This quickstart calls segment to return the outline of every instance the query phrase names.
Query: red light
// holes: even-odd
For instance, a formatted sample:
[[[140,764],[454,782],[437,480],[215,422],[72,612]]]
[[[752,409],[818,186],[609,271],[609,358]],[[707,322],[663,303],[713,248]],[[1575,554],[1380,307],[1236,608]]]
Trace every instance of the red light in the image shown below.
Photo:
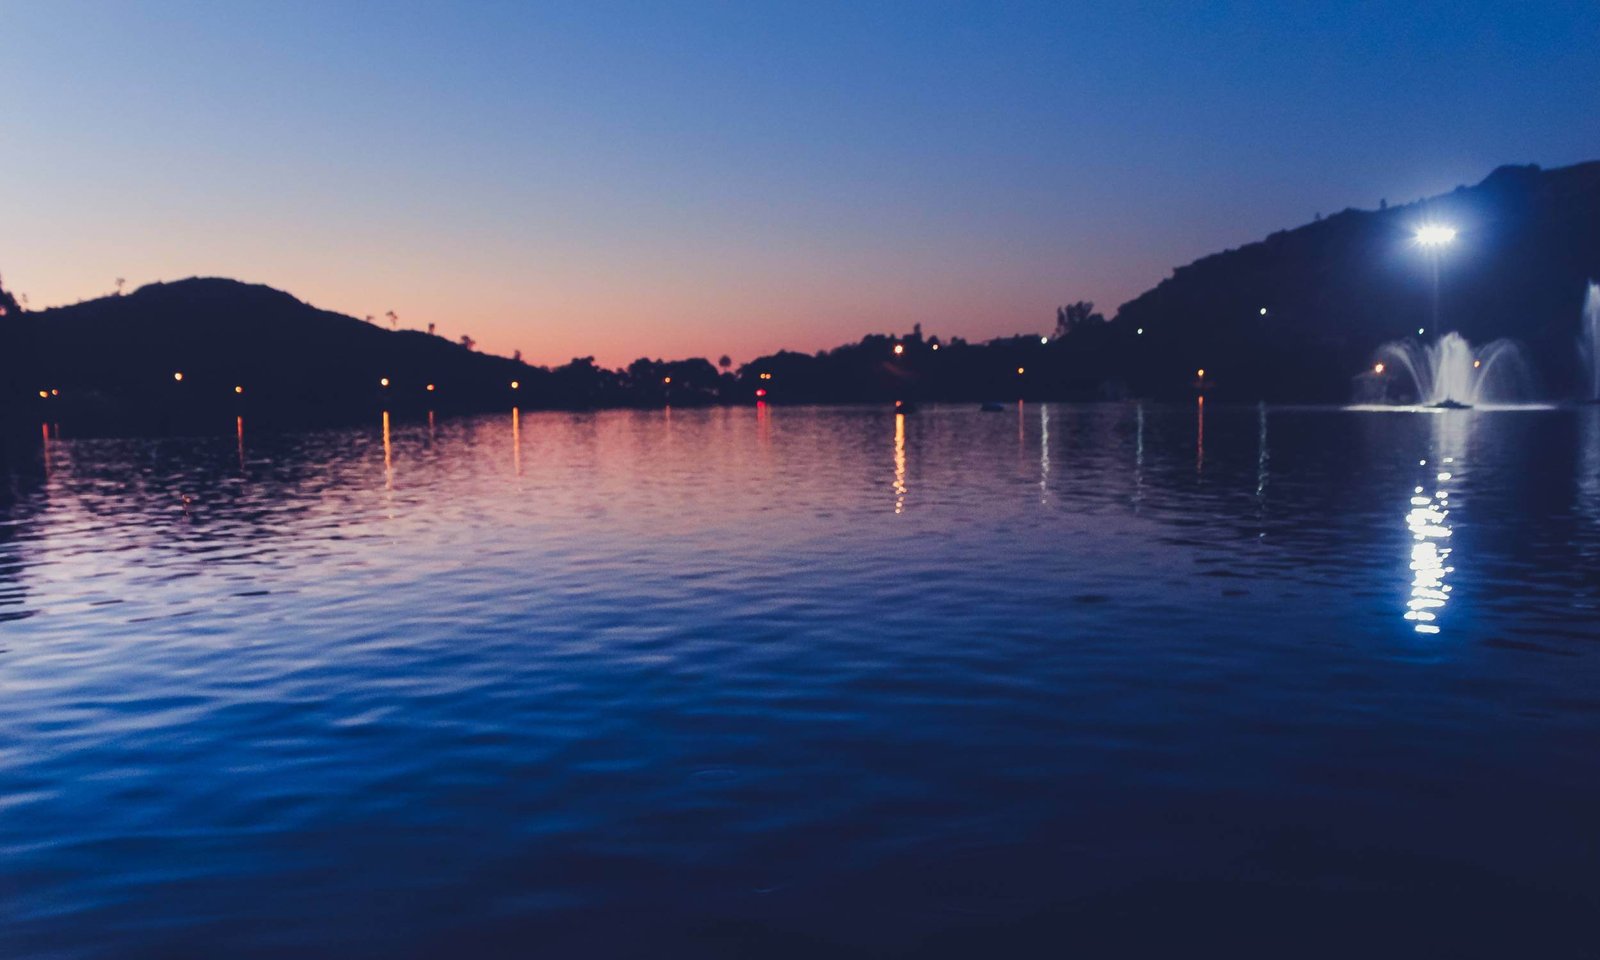
[[[766,397],[767,391],[763,388],[758,388],[755,392],[756,397]]]

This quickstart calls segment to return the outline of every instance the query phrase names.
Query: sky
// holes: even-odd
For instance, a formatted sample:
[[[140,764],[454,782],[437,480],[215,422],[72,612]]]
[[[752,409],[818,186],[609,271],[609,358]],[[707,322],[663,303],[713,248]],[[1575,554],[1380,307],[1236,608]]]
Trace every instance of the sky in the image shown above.
[[[1188,261],[1345,208],[1404,202],[1480,180],[1501,163],[1567,164],[1600,158],[1600,10],[1598,3],[948,2],[476,2],[0,0],[0,277],[36,309],[184,276],[224,276],[276,286],[316,305],[358,316],[397,312],[400,325],[474,337],[481,349],[550,364],[588,354],[613,367],[641,356],[749,359],[781,347],[810,351],[922,324],[925,332],[974,339],[1051,329],[1056,305],[1089,298],[1108,314]]]

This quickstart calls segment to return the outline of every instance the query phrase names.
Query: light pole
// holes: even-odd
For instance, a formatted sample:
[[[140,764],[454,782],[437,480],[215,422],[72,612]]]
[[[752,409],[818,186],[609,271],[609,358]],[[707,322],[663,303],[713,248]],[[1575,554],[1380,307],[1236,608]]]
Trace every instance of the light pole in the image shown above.
[[[1437,331],[1439,323],[1441,256],[1444,248],[1454,241],[1458,232],[1454,227],[1436,224],[1425,224],[1417,229],[1414,241],[1428,253],[1432,277],[1431,326]]]

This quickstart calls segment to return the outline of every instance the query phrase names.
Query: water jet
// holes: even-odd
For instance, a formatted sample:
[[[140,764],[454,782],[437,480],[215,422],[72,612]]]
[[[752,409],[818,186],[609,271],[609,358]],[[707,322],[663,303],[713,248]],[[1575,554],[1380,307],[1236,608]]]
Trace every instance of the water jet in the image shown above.
[[[1385,343],[1377,351],[1385,369],[1392,370],[1410,382],[1412,400],[1417,403],[1443,409],[1462,409],[1485,403],[1515,402],[1528,399],[1531,376],[1521,348],[1509,339],[1498,339],[1477,349],[1457,332],[1449,332],[1430,343],[1409,339]]]

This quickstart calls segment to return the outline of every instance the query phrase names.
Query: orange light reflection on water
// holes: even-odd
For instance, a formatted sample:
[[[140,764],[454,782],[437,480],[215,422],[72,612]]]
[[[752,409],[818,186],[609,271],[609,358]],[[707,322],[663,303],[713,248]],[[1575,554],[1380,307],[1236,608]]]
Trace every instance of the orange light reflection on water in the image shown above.
[[[897,515],[903,512],[907,486],[906,482],[907,464],[906,456],[905,423],[906,418],[904,414],[895,414],[894,454],[894,477],[893,488],[896,496],[895,503],[895,511]]]
[[[392,450],[390,428],[390,414],[386,409],[382,414],[382,438],[384,457],[385,481],[385,490],[393,490]]]

